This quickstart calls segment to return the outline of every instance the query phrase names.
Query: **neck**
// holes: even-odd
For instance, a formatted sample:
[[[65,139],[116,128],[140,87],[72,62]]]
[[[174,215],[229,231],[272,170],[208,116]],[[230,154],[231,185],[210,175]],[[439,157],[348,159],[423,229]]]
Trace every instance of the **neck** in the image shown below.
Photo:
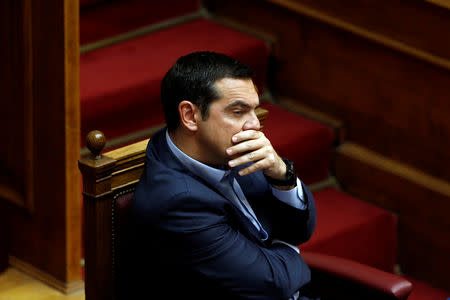
[[[201,148],[195,137],[195,133],[190,132],[181,128],[179,128],[174,131],[168,133],[172,141],[176,146],[180,150],[187,155],[192,158],[203,163],[207,163],[202,160],[202,158],[200,154]]]
[[[217,157],[211,156],[213,152],[204,145],[200,140],[198,136],[197,132],[193,132],[181,127],[172,132],[169,132],[169,136],[177,148],[190,157],[202,163],[215,168],[218,168],[219,166],[226,165],[226,162],[220,163],[217,162]]]

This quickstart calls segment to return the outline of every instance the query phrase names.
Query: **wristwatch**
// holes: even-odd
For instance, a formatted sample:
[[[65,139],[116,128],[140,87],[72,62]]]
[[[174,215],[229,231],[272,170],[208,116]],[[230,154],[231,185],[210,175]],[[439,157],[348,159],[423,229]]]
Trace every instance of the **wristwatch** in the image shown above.
[[[286,158],[282,158],[286,165],[286,175],[285,179],[280,180],[271,178],[272,177],[266,176],[265,175],[266,180],[271,184],[277,186],[292,186],[296,184],[296,177],[297,179],[294,163],[290,160]]]

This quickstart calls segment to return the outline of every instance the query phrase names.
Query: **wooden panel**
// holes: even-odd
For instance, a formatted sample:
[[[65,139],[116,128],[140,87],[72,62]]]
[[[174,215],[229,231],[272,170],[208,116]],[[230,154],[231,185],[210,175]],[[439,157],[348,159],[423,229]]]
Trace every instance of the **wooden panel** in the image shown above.
[[[399,0],[354,0],[346,1],[346,5],[332,0],[267,0],[267,1],[311,17],[315,19],[319,18],[324,22],[333,22],[335,26],[347,26],[346,30],[359,29],[362,34],[375,34],[382,37],[381,41],[389,39],[405,46],[413,48],[424,53],[446,59],[450,58],[450,40],[444,37],[450,28],[450,11],[422,0],[403,1]]]
[[[2,65],[0,69],[0,86],[3,93],[2,108],[3,116],[0,121],[0,126],[5,129],[0,132],[0,138],[5,146],[0,148],[0,198],[7,200],[21,207],[25,207],[31,212],[33,208],[33,196],[32,192],[33,180],[31,175],[33,168],[33,160],[32,111],[33,105],[31,91],[28,87],[32,84],[31,43],[31,24],[29,2],[19,1],[3,1],[0,5],[1,22],[0,43],[3,45],[0,50]]]
[[[448,103],[447,89],[450,82],[450,73],[381,47],[377,47],[370,43],[347,34],[313,22],[305,21],[303,25],[305,42],[303,46],[301,58],[296,61],[297,68],[303,72],[296,75],[298,83],[288,93],[304,95],[303,101],[316,108],[336,116],[346,124],[348,138],[384,154],[421,168],[434,175],[450,179],[450,169],[443,165],[441,161],[449,161],[450,133],[450,124],[447,117],[450,111]],[[281,90],[282,75],[278,86]]]
[[[417,278],[425,280],[445,289],[450,286],[450,279],[447,275],[450,267],[450,242],[448,238],[450,230],[450,220],[447,215],[450,208],[450,182],[430,176],[412,167],[387,158],[358,145],[351,143],[345,143],[338,148],[336,158],[336,176],[342,187],[349,192],[378,205],[396,212],[399,216],[399,263],[402,271]]]
[[[95,198],[85,198],[84,213],[85,219],[86,239],[85,256],[86,260],[85,271],[85,289],[86,299],[100,299],[98,300],[114,299],[113,294],[113,278],[111,245],[113,244],[112,235],[112,223],[103,222],[99,222],[98,219],[107,219],[111,220],[112,208],[112,194],[106,194],[103,196]],[[104,298],[99,295],[106,295]]]
[[[138,182],[143,172],[144,168],[144,163],[140,163],[140,164],[135,165],[126,169],[113,173],[112,181],[111,183],[112,189],[116,189],[124,187],[127,185],[130,185]]]
[[[68,292],[82,287],[80,262],[81,254],[81,227],[80,178],[77,166],[80,145],[79,86],[78,1],[67,0],[63,1],[55,0],[42,2],[27,0],[1,1],[0,9],[2,54],[0,58],[0,65],[6,65],[6,71],[0,71],[5,81],[1,80],[2,90],[6,95],[5,115],[7,124],[2,128],[9,128],[1,139],[7,141],[0,151],[0,171],[8,180],[2,182],[6,190],[14,193],[19,200],[13,201],[15,205],[2,205],[1,218],[8,216],[8,233],[11,239],[8,249],[12,264],[35,276],[40,276],[61,290]],[[5,204],[5,196],[1,200]]]
[[[13,205],[32,211],[33,206],[32,189],[32,179],[29,175],[33,165],[31,161],[32,152],[25,151],[27,143],[30,147],[32,143],[32,136],[30,136],[30,129],[32,122],[28,107],[32,103],[26,88],[30,83],[31,66],[29,60],[31,53],[28,48],[30,35],[23,35],[24,31],[29,33],[30,19],[26,12],[27,3],[20,1],[0,1],[0,8],[0,64],[0,88],[2,92],[2,97],[0,125],[0,139],[2,143],[0,150],[0,235],[2,239],[0,246],[0,272],[8,266],[8,256],[10,248],[10,236],[11,238],[9,212]]]

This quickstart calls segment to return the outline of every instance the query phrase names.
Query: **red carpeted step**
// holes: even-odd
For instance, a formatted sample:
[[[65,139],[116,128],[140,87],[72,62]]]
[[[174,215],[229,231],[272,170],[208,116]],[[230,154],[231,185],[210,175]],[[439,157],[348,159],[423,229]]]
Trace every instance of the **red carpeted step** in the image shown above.
[[[103,131],[108,140],[138,130],[160,124],[164,121],[160,99],[160,86],[163,76],[178,57],[194,51],[203,50],[222,52],[238,59],[252,67],[257,75],[255,82],[258,86],[259,90],[263,92],[269,53],[269,47],[264,41],[205,19],[199,19],[163,30],[138,38],[82,54],[80,58],[80,83],[81,105],[81,140],[84,147],[86,134],[91,130],[95,129]]]
[[[351,259],[392,273],[396,261],[397,249],[397,219],[392,213],[388,211],[358,199],[334,188],[327,188],[314,193],[317,210],[317,225],[312,237],[308,242],[299,246],[300,249],[310,252],[316,252],[328,254]]]
[[[264,122],[264,133],[269,139],[279,155],[290,159],[295,163],[298,174],[302,181],[308,184],[327,179],[329,174],[334,135],[332,129],[322,124],[303,117],[297,114],[270,103],[265,102],[260,105],[269,111],[267,119]]]
[[[80,2],[80,44],[83,45],[107,38],[156,23],[195,12],[200,9],[200,0],[172,0],[160,1],[138,0],[84,0]]]

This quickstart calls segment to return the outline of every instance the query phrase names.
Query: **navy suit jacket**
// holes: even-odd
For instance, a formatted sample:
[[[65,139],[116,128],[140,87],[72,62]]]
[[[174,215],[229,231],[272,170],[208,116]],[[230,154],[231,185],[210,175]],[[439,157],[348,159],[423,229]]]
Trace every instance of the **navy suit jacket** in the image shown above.
[[[299,210],[280,201],[273,196],[269,185],[260,171],[237,179],[260,222],[269,235],[268,239],[263,241],[255,227],[234,204],[208,183],[185,168],[169,149],[165,136],[165,128],[155,134],[148,143],[144,173],[136,188],[129,215],[130,222],[128,247],[126,281],[128,286],[127,293],[134,292],[140,298],[152,298],[157,291],[164,299],[281,299],[286,300],[310,280],[310,270],[302,258],[295,250],[284,244],[272,243],[274,238],[293,245],[299,245],[309,239],[315,226],[316,216],[314,201],[310,191],[302,184],[304,196],[307,206],[307,210]]]

